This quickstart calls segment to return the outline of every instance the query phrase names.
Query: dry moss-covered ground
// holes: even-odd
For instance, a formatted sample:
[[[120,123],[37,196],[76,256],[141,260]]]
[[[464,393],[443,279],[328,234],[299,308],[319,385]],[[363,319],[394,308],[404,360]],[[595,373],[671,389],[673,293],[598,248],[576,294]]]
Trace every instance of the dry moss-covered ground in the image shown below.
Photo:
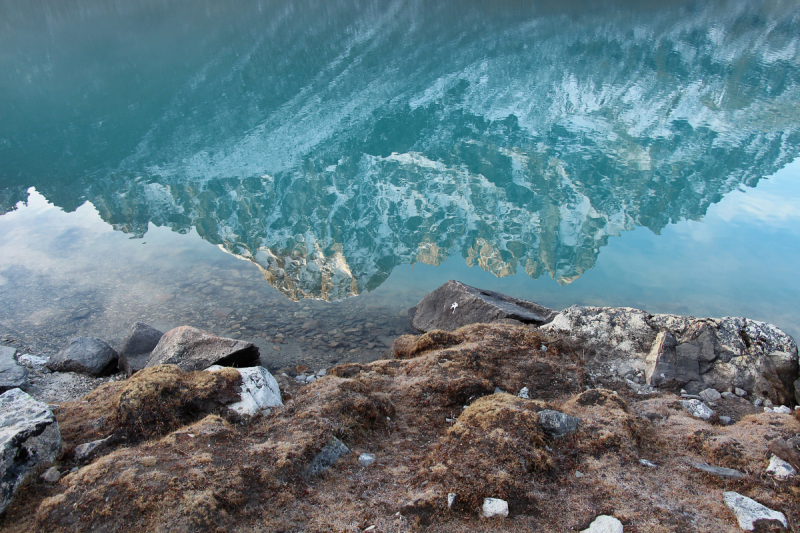
[[[585,361],[581,347],[517,325],[471,325],[453,333],[437,332],[397,339],[393,359],[337,367],[323,378],[292,393],[284,408],[254,420],[238,420],[221,407],[237,382],[234,373],[181,373],[173,367],[157,367],[123,382],[106,385],[83,400],[62,405],[57,414],[67,446],[60,470],[81,467],[51,486],[38,479],[23,489],[0,522],[3,531],[364,531],[406,531],[422,529],[433,532],[512,531],[558,532],[584,529],[599,514],[613,514],[625,524],[625,532],[739,531],[735,518],[722,501],[723,490],[735,490],[787,515],[792,532],[800,525],[800,481],[779,482],[764,474],[770,453],[800,432],[797,416],[761,413],[741,399],[719,401],[718,411],[737,420],[731,427],[690,418],[673,394],[635,395],[616,376],[602,373],[602,360]],[[538,410],[552,408],[583,419],[579,432],[560,439],[549,439],[538,425]],[[334,435],[353,451],[320,477],[307,477],[304,469]],[[77,464],[71,451],[77,444],[109,435],[117,436],[87,464]],[[484,496],[508,499],[511,513],[507,519],[481,519],[479,509]],[[736,468],[747,474],[742,480],[726,480],[692,468],[692,461]],[[356,461],[360,452],[374,453],[378,461],[366,468]],[[530,400],[515,396],[524,386],[530,390]],[[447,505],[447,493],[459,495],[451,510]],[[640,465],[639,458],[659,465],[655,468]]]

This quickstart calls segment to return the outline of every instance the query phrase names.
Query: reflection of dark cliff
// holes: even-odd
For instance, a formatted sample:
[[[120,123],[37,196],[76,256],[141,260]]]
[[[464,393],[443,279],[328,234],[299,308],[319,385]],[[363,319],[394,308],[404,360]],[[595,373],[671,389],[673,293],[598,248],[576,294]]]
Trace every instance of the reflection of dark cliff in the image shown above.
[[[188,17],[180,32],[186,40],[204,36],[195,49],[175,49],[174,56],[158,57],[150,43],[135,51],[127,40],[94,59],[119,65],[117,75],[73,77],[61,101],[46,83],[0,104],[0,153],[2,157],[0,209],[8,210],[29,185],[69,211],[88,199],[119,230],[142,235],[150,222],[183,231],[195,226],[202,237],[260,265],[270,282],[291,297],[339,298],[377,287],[398,263],[437,263],[454,253],[502,277],[521,269],[534,277],[547,274],[566,284],[591,267],[610,236],[643,225],[657,233],[672,221],[701,218],[710,206],[736,187],[752,186],[797,156],[800,86],[796,40],[800,10],[793,4],[677,2],[659,10],[625,7],[623,14],[598,12],[565,3],[556,9],[510,4],[501,9],[416,2],[380,5],[356,1],[327,3],[326,12],[311,16],[298,2],[253,16],[248,7],[217,6],[220,25],[185,6],[166,19]],[[25,114],[54,105],[51,128],[43,128]],[[88,98],[78,113],[70,102]],[[153,62],[144,69],[133,64],[143,58]],[[69,62],[48,71],[55,77]]]

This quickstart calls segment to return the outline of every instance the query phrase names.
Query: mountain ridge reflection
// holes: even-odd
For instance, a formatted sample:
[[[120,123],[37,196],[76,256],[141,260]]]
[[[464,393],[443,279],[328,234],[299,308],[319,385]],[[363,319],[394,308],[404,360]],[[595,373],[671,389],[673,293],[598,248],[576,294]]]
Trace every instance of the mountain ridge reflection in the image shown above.
[[[229,64],[218,57],[175,86],[174,97],[149,119],[150,127],[113,167],[87,173],[73,183],[46,182],[35,185],[51,202],[69,209],[89,199],[107,222],[120,231],[142,236],[149,222],[186,232],[193,226],[204,239],[259,266],[268,282],[290,298],[341,299],[377,288],[397,265],[419,262],[436,265],[453,255],[500,277],[522,270],[535,279],[545,274],[566,285],[593,267],[608,238],[642,225],[657,233],[673,221],[702,219],[709,207],[735,188],[750,187],[796,158],[800,141],[798,4],[731,2],[688,4],[648,13],[531,16],[520,20],[489,16],[492,34],[473,29],[480,14],[469,10],[445,24],[425,16],[423,3],[398,4],[350,19],[338,12],[329,26],[316,21],[309,45],[321,55],[303,72],[290,65],[305,53],[294,47],[276,48],[260,35],[231,43],[243,51]],[[24,197],[22,186],[2,189],[5,210]],[[259,77],[283,84],[275,97],[250,81]],[[302,34],[302,20],[280,35]],[[286,53],[274,60],[269,54],[279,48]]]

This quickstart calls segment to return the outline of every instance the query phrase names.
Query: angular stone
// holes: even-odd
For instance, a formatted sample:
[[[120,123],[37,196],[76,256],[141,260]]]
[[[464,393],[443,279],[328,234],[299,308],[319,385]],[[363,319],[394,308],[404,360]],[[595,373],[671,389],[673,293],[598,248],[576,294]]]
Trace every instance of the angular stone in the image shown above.
[[[770,509],[754,500],[732,491],[727,491],[723,493],[723,498],[726,505],[732,510],[736,517],[740,528],[746,531],[751,531],[755,530],[755,522],[763,520],[768,521],[775,521],[781,523],[784,528],[788,528],[788,523],[784,514]]]
[[[332,437],[331,439],[314,458],[305,470],[305,476],[315,476],[324,472],[337,461],[342,457],[350,453],[349,448],[345,445],[336,437]]]
[[[131,328],[120,349],[118,366],[129,376],[138,371],[144,368],[150,355],[164,334],[160,331],[144,323],[136,322]]]
[[[271,407],[278,407],[283,405],[279,386],[276,380],[266,368],[259,366],[236,369],[242,377],[242,384],[240,388],[241,401],[226,406],[241,415],[254,416]],[[214,365],[205,370],[214,372],[226,368],[218,365]]]
[[[704,420],[709,420],[713,416],[714,412],[700,400],[694,399],[689,400],[680,400],[681,405],[694,417]]]
[[[786,440],[779,438],[777,438],[770,441],[768,450],[770,454],[774,455],[793,466],[796,470],[800,470],[800,436],[797,436]]]
[[[491,518],[498,517],[503,518],[507,517],[509,513],[508,502],[504,500],[496,498],[485,498],[482,507],[482,516],[485,518]]]
[[[675,379],[677,375],[677,344],[673,335],[668,332],[660,332],[656,337],[651,349],[645,359],[646,365],[645,376],[646,382],[649,386],[654,387],[666,385],[674,385]]]
[[[111,437],[105,438],[81,444],[75,447],[73,454],[76,460],[80,461],[84,461],[90,458],[95,453],[100,451],[108,442]]]
[[[107,375],[113,372],[117,367],[118,355],[116,351],[103,340],[92,337],[77,337],[69,339],[67,346],[49,359],[47,366],[50,370],[60,372],[75,372],[97,376]]]
[[[792,465],[776,456],[777,455],[772,455],[767,469],[766,468],[766,473],[774,476],[779,479],[784,480],[796,475],[796,471],[792,466]]]
[[[714,466],[703,463],[692,463],[693,467],[711,474],[717,475],[721,477],[739,479],[744,477],[743,473],[737,470],[728,468]]]
[[[16,351],[14,348],[0,345],[0,392],[24,386],[27,380],[27,370],[16,362],[15,357]]]
[[[617,519],[611,516],[605,515],[600,515],[590,524],[589,528],[581,531],[581,533],[623,533],[623,524]]]
[[[38,356],[30,354],[23,354],[18,357],[18,363],[21,365],[32,369],[41,367],[46,365],[48,361],[47,357]]]
[[[51,467],[45,471],[41,476],[44,481],[48,483],[57,483],[60,479],[61,475],[57,467]]]
[[[180,326],[169,331],[161,339],[149,357],[145,367],[149,367],[164,364],[173,364],[185,371],[203,370],[213,365],[240,367],[255,366],[259,364],[259,350],[253,343],[217,336],[202,330],[188,326]]]
[[[482,290],[451,280],[427,295],[413,308],[409,312],[412,325],[418,330],[425,332],[437,329],[452,331],[466,325],[476,323],[488,323],[504,319],[512,319],[520,322],[539,325],[549,323],[556,314],[555,311],[535,303],[515,298],[491,291]]]
[[[56,458],[61,446],[61,437],[55,417],[46,405],[35,400],[20,389],[12,389],[0,395],[0,515],[8,507],[18,487],[42,465],[50,463]]]
[[[709,402],[715,402],[721,400],[722,396],[717,390],[712,388],[707,389],[703,390],[698,394],[704,401]]]
[[[539,424],[544,432],[551,437],[556,438],[565,436],[576,431],[582,420],[554,410],[546,409],[538,412]]]

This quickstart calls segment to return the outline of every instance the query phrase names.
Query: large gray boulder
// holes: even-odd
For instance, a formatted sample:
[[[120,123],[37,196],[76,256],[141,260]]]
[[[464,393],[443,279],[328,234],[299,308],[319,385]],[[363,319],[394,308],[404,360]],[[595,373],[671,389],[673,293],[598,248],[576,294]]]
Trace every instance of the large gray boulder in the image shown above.
[[[51,371],[66,372],[76,372],[96,376],[106,375],[114,372],[117,368],[118,354],[114,349],[101,339],[89,337],[70,338],[67,346],[49,359],[47,366]]]
[[[259,349],[253,343],[217,336],[196,328],[188,326],[180,326],[169,331],[163,336],[149,357],[145,367],[149,367],[162,364],[173,364],[178,366],[181,370],[188,371],[204,370],[213,365],[240,367],[247,367],[259,365]]]
[[[19,365],[15,358],[16,351],[14,348],[6,346],[0,346],[0,392],[8,391],[7,390],[24,386],[27,380],[27,371],[23,366]]]
[[[129,376],[138,371],[144,368],[151,354],[164,334],[164,333],[144,323],[136,322],[131,328],[120,349],[118,366]]]
[[[719,391],[729,391],[740,388],[755,396],[767,399],[778,405],[789,405],[797,401],[794,383],[798,378],[798,348],[793,338],[773,325],[745,318],[731,317],[719,318],[699,318],[662,314],[651,314],[641,310],[629,308],[583,307],[574,306],[557,314],[550,323],[542,327],[544,331],[577,337],[595,348],[598,354],[612,360],[625,360],[627,366],[644,370],[647,384],[654,387],[677,388],[682,387],[691,392],[697,392],[711,387]]]
[[[12,389],[0,395],[0,513],[3,513],[10,503],[16,491],[28,476],[36,474],[40,469],[53,461],[60,450],[61,440],[57,422],[53,414],[45,404],[37,401],[20,389]]]
[[[453,280],[452,279],[424,297],[409,313],[413,327],[424,332],[437,329],[451,331],[472,323],[490,323],[498,320],[509,319],[524,323],[539,325],[549,323],[557,312],[535,303],[511,297],[495,292],[478,289]]]

